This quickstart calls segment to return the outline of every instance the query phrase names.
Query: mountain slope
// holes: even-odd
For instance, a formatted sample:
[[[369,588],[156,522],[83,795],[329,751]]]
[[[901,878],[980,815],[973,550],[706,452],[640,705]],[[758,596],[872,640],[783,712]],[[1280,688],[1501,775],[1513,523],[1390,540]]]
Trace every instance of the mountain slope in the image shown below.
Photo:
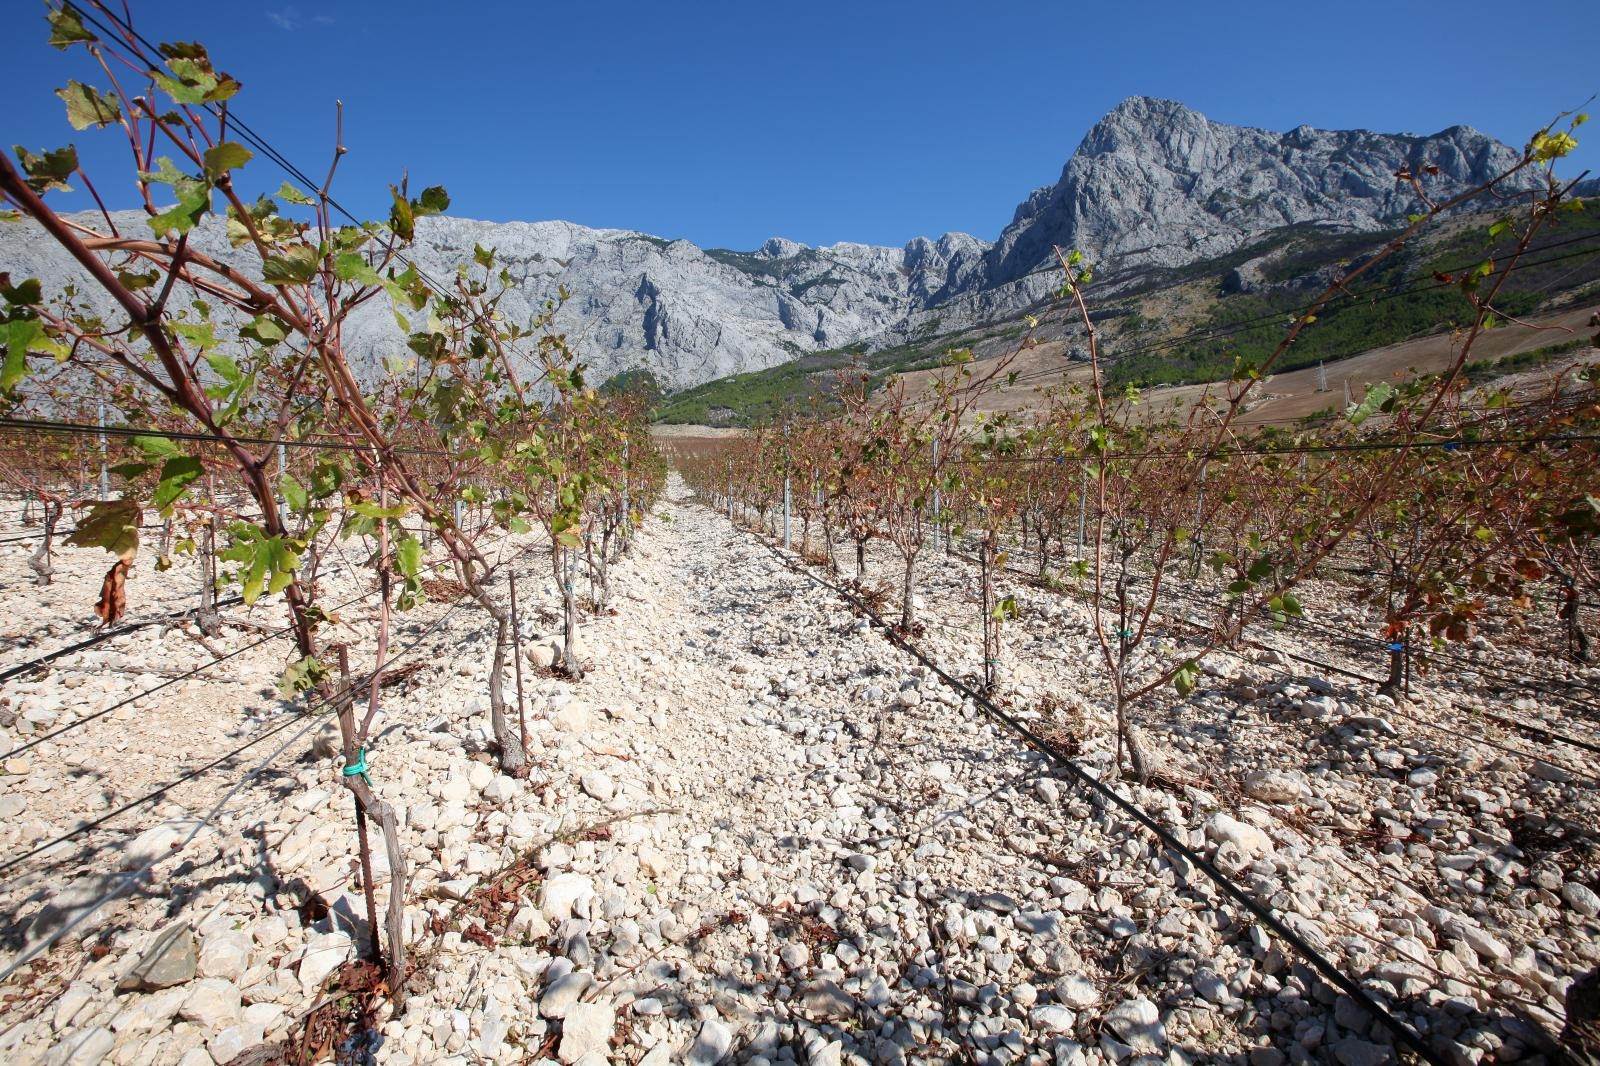
[[[1349,233],[1303,223],[1275,230],[1225,255],[1176,267],[1137,267],[1098,278],[1089,295],[1111,385],[1171,386],[1225,379],[1238,359],[1260,362],[1277,346],[1292,311],[1320,292],[1350,262],[1377,250],[1394,231]],[[1352,372],[1339,361],[1414,338],[1437,337],[1472,318],[1472,308],[1454,286],[1437,281],[1434,272],[1462,270],[1488,258],[1505,264],[1513,238],[1484,239],[1494,213],[1460,216],[1433,229],[1363,279],[1358,294],[1334,299],[1276,364],[1280,374],[1326,362],[1330,381]],[[779,367],[713,381],[666,398],[657,412],[661,421],[680,424],[747,425],[831,390],[836,372],[848,367],[878,379],[905,373],[914,390],[951,348],[969,349],[980,359],[1015,350],[1026,324],[1016,316],[911,337],[892,347],[857,346],[811,354]],[[1581,307],[1580,323],[1600,300],[1600,200],[1590,200],[1585,210],[1565,214],[1538,238],[1495,302],[1507,315],[1563,315],[1564,326],[1529,344],[1573,342],[1568,313]],[[1000,409],[1019,409],[1038,403],[1038,389],[1085,379],[1083,335],[1075,314],[1055,301],[1033,306],[1035,344],[1016,361],[1021,380],[991,400]]]

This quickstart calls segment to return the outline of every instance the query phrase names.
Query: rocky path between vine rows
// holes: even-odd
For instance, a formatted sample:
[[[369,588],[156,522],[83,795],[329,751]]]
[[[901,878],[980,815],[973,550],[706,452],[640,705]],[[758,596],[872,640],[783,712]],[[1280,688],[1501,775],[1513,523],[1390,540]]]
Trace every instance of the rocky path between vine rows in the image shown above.
[[[613,577],[616,612],[585,627],[593,673],[580,684],[529,675],[535,772],[525,782],[498,776],[484,751],[486,644],[469,611],[442,626],[426,666],[391,700],[370,760],[380,792],[400,809],[411,876],[407,940],[417,965],[400,1011],[382,1016],[370,1041],[337,1049],[345,1058],[389,1063],[846,1062],[1102,1063],[1335,1061],[1349,1066],[1393,1060],[1389,1037],[1356,1004],[1317,979],[1264,930],[1242,918],[1203,877],[1091,802],[816,584],[723,517],[689,502],[677,482]],[[0,1011],[0,1057],[8,1062],[257,1063],[327,992],[365,932],[353,879],[354,834],[333,751],[325,745],[262,776],[194,843],[157,866],[149,890],[98,915],[31,974],[42,996],[14,996]],[[1564,987],[1465,915],[1345,881],[1318,841],[1249,804],[1225,809],[1202,791],[1133,790],[1139,802],[1345,961],[1359,959],[1364,986],[1436,1038],[1452,1062],[1533,1056],[1537,1034],[1505,1007],[1526,1000],[1542,1011]],[[1557,934],[1568,952],[1595,938],[1578,894]],[[10,773],[0,787],[44,823],[49,801]],[[50,904],[37,888],[9,904],[26,924]],[[1067,657],[1052,666],[1055,685],[1091,684]],[[963,636],[932,633],[927,647],[959,660]],[[550,600],[539,560],[530,561],[527,596]],[[1322,920],[1331,908],[1347,913],[1362,939]],[[184,796],[195,813],[228,785]],[[1087,743],[1086,765],[1106,766],[1104,742]]]

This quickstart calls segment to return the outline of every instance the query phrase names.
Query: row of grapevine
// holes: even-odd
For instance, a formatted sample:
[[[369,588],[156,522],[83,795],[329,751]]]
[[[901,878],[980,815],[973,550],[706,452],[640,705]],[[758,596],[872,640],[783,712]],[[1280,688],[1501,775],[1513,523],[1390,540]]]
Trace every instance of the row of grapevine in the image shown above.
[[[710,446],[680,449],[675,461],[703,496],[759,522],[799,514],[801,552],[811,552],[813,525],[824,534],[818,559],[837,569],[835,538],[854,548],[856,580],[865,580],[868,542],[889,545],[900,569],[898,590],[876,589],[879,599],[898,596],[900,633],[914,637],[918,561],[942,533],[969,542],[979,568],[983,645],[979,689],[994,693],[999,685],[1003,631],[1016,603],[996,593],[996,577],[1019,552],[1032,557],[1036,580],[1076,585],[1089,605],[1106,702],[1117,724],[1118,765],[1143,776],[1146,758],[1129,709],[1195,687],[1204,657],[1237,644],[1251,625],[1307,622],[1301,597],[1310,583],[1340,581],[1383,617],[1372,637],[1390,658],[1386,690],[1404,687],[1411,664],[1443,663],[1449,645],[1471,639],[1486,616],[1528,622],[1553,605],[1566,655],[1588,657],[1582,606],[1599,598],[1596,535],[1600,533],[1599,372],[1579,362],[1532,392],[1470,390],[1462,373],[1481,337],[1502,322],[1496,296],[1523,256],[1580,204],[1553,171],[1575,140],[1549,127],[1534,136],[1516,167],[1483,186],[1442,199],[1428,197],[1428,171],[1398,174],[1428,205],[1382,252],[1350,268],[1289,322],[1275,353],[1185,407],[1110,389],[1087,295],[1092,273],[1078,253],[1060,253],[1060,302],[1082,326],[1091,372],[1086,385],[1043,390],[1031,414],[984,411],[983,396],[1016,379],[1011,356],[977,362],[960,350],[915,394],[901,380],[869,395],[867,377],[842,375],[828,404]],[[1458,289],[1472,324],[1454,339],[1452,364],[1440,373],[1377,383],[1330,424],[1258,425],[1245,415],[1277,364],[1326,304],[1440,218],[1488,199],[1511,173],[1538,172],[1541,186],[1493,223],[1486,241],[1511,241],[1510,253],[1443,280]],[[1186,617],[1191,637],[1176,651],[1150,638],[1176,615]]]
[[[599,390],[552,321],[559,299],[531,321],[517,323],[500,307],[515,281],[492,249],[481,248],[448,279],[433,279],[409,258],[418,219],[447,209],[445,190],[393,185],[386,220],[349,219],[332,190],[345,149],[338,134],[321,184],[285,180],[270,196],[242,193],[244,177],[280,157],[237,117],[239,86],[196,42],[150,46],[116,9],[97,3],[49,9],[50,43],[83,53],[99,77],[60,89],[70,125],[127,143],[129,168],[119,180],[136,188],[143,218],[103,209],[93,216],[58,211],[52,194],[76,187],[103,201],[72,144],[0,159],[4,224],[37,226],[119,310],[109,318],[95,313],[78,284],[48,292],[39,280],[0,275],[0,409],[13,444],[0,459],[0,477],[13,505],[44,524],[33,571],[48,583],[55,537],[112,555],[95,610],[106,627],[139,613],[139,571],[156,532],[155,571],[193,554],[198,564],[200,630],[215,633],[218,596],[232,589],[246,603],[281,598],[294,646],[279,687],[286,696],[337,709],[359,825],[375,818],[387,836],[397,893],[389,914],[391,989],[404,983],[400,913],[405,868],[392,813],[362,768],[392,646],[392,616],[426,602],[429,572],[444,569],[494,626],[488,710],[500,769],[516,777],[530,772],[519,706],[505,692],[519,638],[516,599],[496,594],[526,552],[505,554],[504,541],[520,536],[548,551],[564,636],[557,670],[581,678],[579,573],[589,571],[595,590],[591,610],[605,610],[605,572],[666,480],[639,401]],[[329,555],[351,542],[372,576],[380,608],[372,648],[331,645],[322,636],[334,609],[321,593]],[[406,339],[376,362],[347,341],[361,315],[392,316]],[[350,655],[370,668],[351,674]]]

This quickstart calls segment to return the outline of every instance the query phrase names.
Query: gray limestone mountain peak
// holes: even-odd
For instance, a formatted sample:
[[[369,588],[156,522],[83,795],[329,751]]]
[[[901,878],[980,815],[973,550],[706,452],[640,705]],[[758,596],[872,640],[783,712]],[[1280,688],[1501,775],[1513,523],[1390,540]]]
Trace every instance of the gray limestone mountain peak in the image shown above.
[[[774,236],[766,241],[755,254],[767,259],[781,259],[790,258],[810,250],[809,246],[782,237]]]
[[[1422,180],[1435,198],[1468,188],[1515,164],[1518,153],[1469,126],[1458,125],[1428,136],[1374,133],[1366,130],[1327,131],[1303,125],[1285,133],[1219,123],[1178,102],[1135,95],[1121,102],[1091,128],[1054,185],[1036,190],[1019,208],[987,257],[984,284],[1002,286],[1050,263],[1055,246],[1081,249],[1094,261],[1114,267],[1175,266],[1228,253],[1269,230],[1306,222],[1365,232],[1385,229],[1419,207],[1415,191],[1394,177],[1401,168],[1438,167]],[[1535,178],[1529,174],[1513,186],[1526,189]]]

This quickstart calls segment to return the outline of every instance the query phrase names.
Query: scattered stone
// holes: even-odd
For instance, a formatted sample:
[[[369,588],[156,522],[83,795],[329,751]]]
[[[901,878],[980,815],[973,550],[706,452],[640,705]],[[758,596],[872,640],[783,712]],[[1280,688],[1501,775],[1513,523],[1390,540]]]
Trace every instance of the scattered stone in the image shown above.
[[[1594,917],[1600,914],[1600,896],[1583,884],[1576,882],[1568,882],[1562,886],[1561,894],[1567,905],[1585,917]]]
[[[609,775],[602,771],[596,770],[583,774],[581,780],[581,786],[584,792],[591,797],[601,802],[609,801],[615,794],[616,788],[615,784]]]
[[[1343,1066],[1382,1066],[1398,1061],[1392,1048],[1376,1044],[1353,1037],[1348,1037],[1332,1043],[1331,1050],[1336,1060]]]
[[[251,936],[237,930],[208,935],[205,939],[199,955],[198,972],[202,977],[216,977],[234,981],[242,977],[248,966],[251,947]]]
[[[582,995],[594,982],[589,974],[579,971],[574,971],[558,977],[547,985],[540,997],[538,1007],[541,1016],[551,1019],[564,1019]]]
[[[726,1025],[715,1019],[706,1019],[702,1023],[698,1033],[683,1061],[688,1066],[713,1066],[728,1056],[731,1051],[733,1042],[733,1033]]]
[[[574,699],[568,701],[555,710],[551,717],[551,721],[555,728],[564,732],[579,734],[591,731],[593,727],[593,714],[587,704],[579,700]]]
[[[1218,844],[1231,843],[1247,855],[1257,857],[1272,853],[1275,849],[1270,837],[1263,831],[1223,812],[1217,812],[1208,818],[1204,826],[1207,837]]]
[[[1248,772],[1242,782],[1243,791],[1252,798],[1262,802],[1284,804],[1296,802],[1309,792],[1309,788],[1304,775],[1297,772],[1272,769],[1266,769]]]
[[[841,1021],[854,1017],[859,1009],[858,1002],[832,980],[819,980],[806,985],[800,992],[800,1007],[808,1017],[820,1021]]]
[[[1076,1014],[1066,1007],[1055,1005],[1044,1005],[1033,1008],[1028,1018],[1035,1027],[1051,1033],[1071,1033],[1076,1026]]]
[[[340,930],[311,937],[307,942],[300,960],[298,973],[305,995],[316,995],[320,993],[324,980],[345,962],[352,948],[350,935]]]
[[[185,924],[173,923],[162,930],[133,966],[118,983],[118,990],[153,991],[185,983],[193,979],[196,975],[198,960],[197,946],[193,934]]]
[[[1141,997],[1135,997],[1123,1001],[1105,1015],[1104,1022],[1113,1033],[1138,1054],[1149,1055],[1159,1055],[1166,1046],[1167,1037],[1158,1009],[1151,1000]]]
[[[572,1064],[590,1055],[604,1055],[615,1028],[615,1009],[610,1003],[579,1003],[571,1008],[562,1019],[562,1035],[558,1050],[560,1062]]]
[[[544,917],[552,923],[566,920],[573,916],[575,905],[595,895],[592,878],[576,873],[562,873],[549,878],[544,882],[540,898],[540,908]]]
[[[205,1030],[216,1031],[235,1024],[239,1021],[242,1006],[240,991],[234,984],[226,980],[215,978],[203,978],[194,982],[177,1013],[185,1020],[194,1022]]]

